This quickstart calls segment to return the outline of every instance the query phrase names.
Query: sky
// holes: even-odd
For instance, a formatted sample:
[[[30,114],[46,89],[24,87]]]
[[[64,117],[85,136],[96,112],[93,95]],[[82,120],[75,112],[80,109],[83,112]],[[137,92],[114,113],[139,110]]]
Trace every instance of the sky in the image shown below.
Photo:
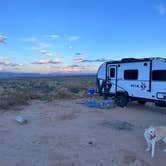
[[[161,57],[166,58],[166,0],[0,0],[0,71],[39,73],[95,73],[100,65],[105,61],[116,60],[123,58]]]

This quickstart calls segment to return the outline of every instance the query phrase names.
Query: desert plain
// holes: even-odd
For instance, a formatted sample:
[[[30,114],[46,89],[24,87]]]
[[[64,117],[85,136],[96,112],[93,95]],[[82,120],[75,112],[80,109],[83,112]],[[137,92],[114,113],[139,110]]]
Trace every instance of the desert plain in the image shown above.
[[[163,142],[157,143],[156,147],[155,158],[151,159],[150,153],[145,151],[146,147],[146,143],[144,137],[143,138],[144,129],[152,125],[166,126],[166,108],[155,107],[153,103],[146,103],[146,105],[142,105],[135,102],[129,103],[127,107],[122,108],[117,106],[109,109],[102,109],[91,107],[87,107],[82,104],[84,102],[91,99],[86,93],[88,88],[95,87],[95,77],[91,78],[84,78],[82,83],[78,84],[81,80],[77,78],[72,84],[73,78],[72,78],[67,81],[57,80],[51,81],[47,79],[42,80],[50,85],[48,87],[42,82],[31,79],[30,81],[21,80],[1,80],[1,94],[6,94],[5,98],[1,95],[0,122],[0,166],[87,166],[165,166],[166,160],[166,153],[162,151],[166,146]],[[18,93],[15,99],[19,100],[20,96],[26,94],[26,102],[22,103],[23,99],[17,102],[8,101],[7,99],[13,100],[16,88],[12,85],[16,85]],[[16,122],[15,117],[19,115],[27,119],[27,124],[20,124]],[[26,85],[33,84],[35,81],[36,92],[34,88],[31,88],[31,95],[29,95],[30,90],[25,89]],[[94,100],[100,100],[99,96]],[[60,88],[62,92],[57,92]],[[71,86],[64,87],[66,84]],[[41,89],[39,85],[43,86]]]

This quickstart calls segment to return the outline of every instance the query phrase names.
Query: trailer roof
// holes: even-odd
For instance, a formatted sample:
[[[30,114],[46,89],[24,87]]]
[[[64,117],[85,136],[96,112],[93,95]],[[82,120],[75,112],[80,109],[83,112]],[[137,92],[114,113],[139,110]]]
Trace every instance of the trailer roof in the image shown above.
[[[106,62],[109,63],[125,63],[136,62],[140,62],[154,60],[159,60],[166,61],[166,58],[155,57],[151,57],[149,58],[142,58],[138,59],[134,58],[124,58],[120,60],[110,61]]]

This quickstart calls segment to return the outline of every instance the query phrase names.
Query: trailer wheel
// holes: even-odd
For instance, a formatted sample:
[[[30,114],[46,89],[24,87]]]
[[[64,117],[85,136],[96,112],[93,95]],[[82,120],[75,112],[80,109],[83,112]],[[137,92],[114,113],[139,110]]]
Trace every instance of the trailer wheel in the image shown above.
[[[123,107],[127,106],[128,100],[128,96],[125,94],[120,94],[117,96],[116,103],[118,106]]]
[[[138,103],[144,105],[146,104],[146,101],[138,100]]]
[[[107,100],[108,99],[108,95],[104,95],[104,100]]]
[[[158,102],[160,103],[155,103],[155,106],[162,107],[166,107],[166,103],[162,103]]]

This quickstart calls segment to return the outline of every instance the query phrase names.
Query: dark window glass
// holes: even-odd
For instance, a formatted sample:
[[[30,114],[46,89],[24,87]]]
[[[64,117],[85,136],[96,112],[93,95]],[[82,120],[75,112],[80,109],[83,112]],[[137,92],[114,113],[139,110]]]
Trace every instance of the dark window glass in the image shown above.
[[[129,80],[137,80],[138,78],[138,70],[125,70],[124,73],[124,79]]]
[[[110,77],[115,77],[115,68],[111,68],[110,71]]]
[[[159,81],[166,81],[166,70],[153,70],[152,73],[152,80]]]

